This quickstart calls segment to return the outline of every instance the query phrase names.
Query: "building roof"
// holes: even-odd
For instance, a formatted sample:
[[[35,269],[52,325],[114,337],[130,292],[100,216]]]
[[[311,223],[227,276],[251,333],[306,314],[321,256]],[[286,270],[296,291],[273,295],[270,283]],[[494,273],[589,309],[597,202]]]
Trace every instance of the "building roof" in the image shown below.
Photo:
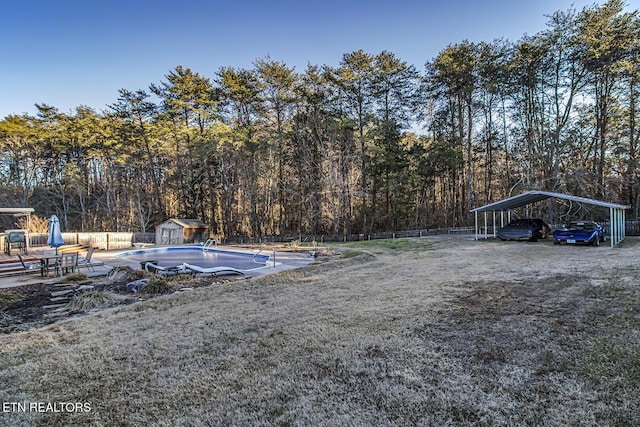
[[[0,208],[0,215],[29,215],[35,212],[34,208]]]
[[[202,220],[196,219],[173,218],[164,222],[173,222],[179,225],[184,228],[208,228],[210,227],[201,221]]]
[[[471,212],[504,211],[513,209],[550,198],[557,198],[609,208],[620,209],[630,209],[630,206],[626,205],[617,204],[560,193],[549,192],[545,191],[533,190],[480,207],[471,210]]]

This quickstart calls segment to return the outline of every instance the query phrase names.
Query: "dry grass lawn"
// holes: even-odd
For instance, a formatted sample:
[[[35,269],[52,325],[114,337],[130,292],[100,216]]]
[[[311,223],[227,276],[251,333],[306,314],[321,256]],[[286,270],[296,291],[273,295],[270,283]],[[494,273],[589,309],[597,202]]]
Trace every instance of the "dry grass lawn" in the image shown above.
[[[620,247],[560,247],[545,243],[522,243],[434,238],[422,238],[338,246],[345,258],[302,269],[163,296],[67,320],[40,329],[0,336],[0,396],[6,410],[7,402],[88,402],[90,412],[1,412],[0,425],[155,426],[261,425],[326,426],[467,425],[624,426],[640,425],[640,291],[640,244],[631,237]]]

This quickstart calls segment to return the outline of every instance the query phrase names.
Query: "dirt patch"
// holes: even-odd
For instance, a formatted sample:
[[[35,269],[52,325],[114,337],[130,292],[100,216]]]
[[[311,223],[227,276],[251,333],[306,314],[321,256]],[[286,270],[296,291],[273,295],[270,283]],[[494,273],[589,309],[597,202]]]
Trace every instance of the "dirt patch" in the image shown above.
[[[56,319],[45,319],[43,306],[49,303],[51,296],[50,286],[43,284],[31,284],[28,285],[0,290],[0,331],[5,333],[10,332],[16,332],[51,323]]]
[[[423,340],[421,344],[435,352],[453,368],[456,387],[463,381],[473,392],[458,401],[451,401],[446,415],[457,424],[490,424],[505,425],[518,418],[517,424],[536,425],[637,425],[640,419],[631,402],[638,402],[637,394],[640,389],[640,346],[638,342],[640,289],[636,286],[620,286],[615,275],[594,284],[592,276],[554,275],[540,279],[510,282],[482,281],[468,283],[469,290],[454,301],[450,309],[415,330],[415,334]],[[446,384],[452,377],[445,378],[441,369],[430,370],[429,376]],[[469,398],[486,402],[487,406],[471,404]],[[511,410],[518,407],[516,419]]]
[[[195,278],[188,276],[163,277],[127,268],[115,268],[108,276],[91,279],[81,278],[76,281],[65,281],[57,283],[39,283],[0,289],[0,333],[12,333],[21,332],[51,324],[87,312],[157,297],[159,294],[151,292],[134,293],[127,289],[126,283],[145,278],[162,283],[163,295],[186,289],[192,289],[228,282],[228,279]],[[89,299],[102,301],[94,304]]]

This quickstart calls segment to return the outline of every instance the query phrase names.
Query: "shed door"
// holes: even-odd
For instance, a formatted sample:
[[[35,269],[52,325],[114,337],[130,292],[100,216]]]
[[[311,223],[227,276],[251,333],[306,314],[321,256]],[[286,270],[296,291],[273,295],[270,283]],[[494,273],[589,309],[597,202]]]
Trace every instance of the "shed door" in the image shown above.
[[[176,245],[180,244],[179,231],[181,231],[181,229],[171,229],[170,231],[169,244],[172,245]]]
[[[171,230],[166,228],[162,228],[161,230],[160,243],[162,245],[168,245],[170,240],[170,232]]]

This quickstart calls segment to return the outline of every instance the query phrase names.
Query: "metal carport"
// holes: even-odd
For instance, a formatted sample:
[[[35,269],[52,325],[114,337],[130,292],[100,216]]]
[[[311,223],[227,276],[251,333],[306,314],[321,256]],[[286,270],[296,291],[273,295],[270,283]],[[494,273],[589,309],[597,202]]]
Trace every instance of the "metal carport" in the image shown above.
[[[609,228],[611,247],[615,246],[625,238],[625,210],[631,206],[612,203],[565,194],[537,190],[533,190],[480,207],[471,210],[475,215],[475,235],[477,240],[479,236],[478,215],[479,212],[484,212],[484,218],[485,238],[487,234],[488,224],[487,212],[493,212],[493,220],[494,238],[496,233],[496,212],[500,212],[500,218],[501,226],[505,226],[504,217],[504,213],[507,212],[508,217],[506,222],[510,222],[510,210],[551,198],[555,198],[604,207],[609,209],[610,228]]]

